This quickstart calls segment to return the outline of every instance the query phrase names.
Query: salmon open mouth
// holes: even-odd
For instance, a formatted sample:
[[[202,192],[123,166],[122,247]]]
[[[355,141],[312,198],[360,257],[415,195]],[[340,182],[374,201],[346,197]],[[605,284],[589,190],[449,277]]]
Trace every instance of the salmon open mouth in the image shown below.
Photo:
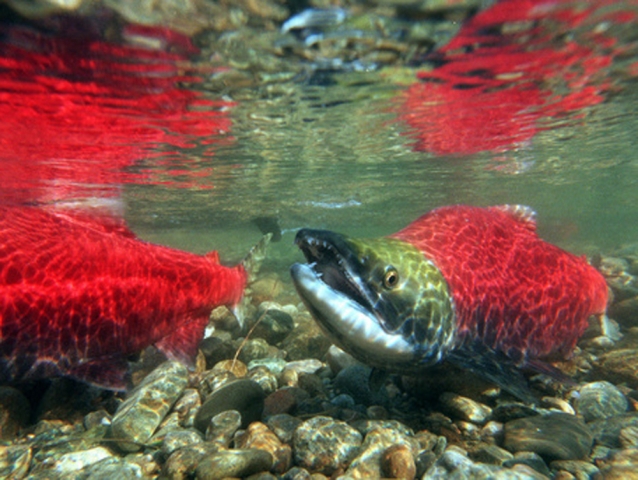
[[[360,272],[361,264],[344,236],[328,231],[303,229],[298,232],[295,242],[304,254],[308,263],[296,263],[291,268],[291,275],[298,294],[320,327],[335,344],[368,365],[386,369],[390,365],[397,365],[401,368],[407,368],[415,362],[415,346],[398,333],[388,331],[376,307],[378,299],[367,285],[364,277]]]
[[[331,288],[345,295],[371,312],[374,310],[370,295],[361,279],[360,274],[356,270],[356,262],[352,261],[353,254],[342,236],[333,232],[322,230],[302,229],[296,234],[295,243],[303,253],[310,267],[321,281]]]

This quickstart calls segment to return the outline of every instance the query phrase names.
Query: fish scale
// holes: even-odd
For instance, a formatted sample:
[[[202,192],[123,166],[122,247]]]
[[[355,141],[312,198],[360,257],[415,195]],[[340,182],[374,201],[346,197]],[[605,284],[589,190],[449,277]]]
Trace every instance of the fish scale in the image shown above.
[[[426,374],[428,367],[443,359],[486,378],[525,401],[535,401],[520,368],[531,368],[564,381],[570,379],[542,360],[569,356],[588,325],[588,318],[594,314],[603,318],[608,298],[607,285],[602,275],[584,260],[537,237],[533,211],[528,207],[510,205],[485,208],[459,205],[434,209],[392,236],[373,239],[359,239],[324,230],[301,229],[295,239],[309,264],[295,264],[291,269],[293,282],[301,298],[319,325],[336,344],[363,362],[380,369],[411,375]]]
[[[217,253],[198,255],[145,242],[136,238],[121,221],[108,217],[97,217],[74,211],[61,211],[21,207],[0,207],[0,378],[5,381],[36,378],[53,374],[70,375],[97,385],[114,389],[125,389],[128,364],[126,358],[153,344],[170,357],[188,363],[194,355],[213,307],[223,305],[235,306],[241,300],[248,276],[243,266],[227,267],[220,265]]]
[[[466,206],[436,208],[391,237],[411,243],[436,264],[449,284],[454,299],[460,337],[480,338],[490,346],[520,357],[546,357],[556,353],[564,357],[570,353],[588,325],[587,319],[591,315],[604,313],[607,302],[607,288],[603,276],[582,259],[540,239],[535,232],[535,223],[529,210],[518,206],[481,208]]]

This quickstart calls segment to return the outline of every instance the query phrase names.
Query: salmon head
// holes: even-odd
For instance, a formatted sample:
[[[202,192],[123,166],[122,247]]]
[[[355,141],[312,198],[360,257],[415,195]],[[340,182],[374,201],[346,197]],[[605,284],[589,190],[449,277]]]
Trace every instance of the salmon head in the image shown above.
[[[357,239],[325,230],[302,229],[297,234],[295,242],[306,257],[307,264],[294,264],[291,269],[293,281],[300,297],[320,326],[334,343],[364,363],[385,370],[401,372],[413,371],[440,361],[455,344],[456,322],[452,299],[447,282],[437,267],[410,243],[395,238]]]

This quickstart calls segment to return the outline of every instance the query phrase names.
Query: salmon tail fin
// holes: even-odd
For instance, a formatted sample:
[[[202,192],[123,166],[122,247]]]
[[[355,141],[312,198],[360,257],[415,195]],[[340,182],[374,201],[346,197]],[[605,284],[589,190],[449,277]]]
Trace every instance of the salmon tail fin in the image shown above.
[[[257,275],[266,256],[267,250],[273,235],[271,232],[262,237],[258,243],[252,247],[244,259],[242,260],[241,265],[245,270],[247,277],[247,285],[242,299],[234,306],[230,308],[243,330],[249,306],[252,300],[251,284],[257,279]]]
[[[446,359],[454,365],[472,372],[497,385],[512,395],[529,404],[535,404],[539,401],[533,394],[523,373],[514,361],[505,355],[477,342],[473,342],[462,346],[450,353]]]
[[[242,260],[241,264],[244,268],[247,274],[247,282],[249,285],[255,281],[260,268],[266,256],[266,252],[270,243],[273,233],[269,233],[264,235],[263,235],[259,242],[251,248],[246,257]]]

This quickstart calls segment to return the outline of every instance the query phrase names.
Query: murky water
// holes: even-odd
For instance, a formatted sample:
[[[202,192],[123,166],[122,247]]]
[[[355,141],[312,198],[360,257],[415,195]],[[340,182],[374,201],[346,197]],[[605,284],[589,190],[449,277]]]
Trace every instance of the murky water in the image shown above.
[[[585,2],[525,12],[510,19],[510,30],[496,38],[480,26],[465,25],[451,45],[418,62],[360,71],[309,69],[313,74],[221,92],[208,89],[207,82],[224,69],[218,62],[191,64],[188,48],[166,53],[93,41],[86,49],[49,36],[41,37],[27,30],[9,30],[3,49],[4,117],[12,119],[2,128],[2,156],[9,173],[3,180],[4,196],[13,201],[69,201],[97,197],[122,203],[129,226],[144,238],[197,252],[215,248],[231,261],[239,258],[261,236],[254,220],[263,216],[277,222],[284,235],[272,254],[282,269],[298,255],[291,243],[294,231],[301,226],[323,227],[359,235],[390,234],[433,207],[458,203],[481,205],[519,203],[535,208],[543,237],[577,252],[605,251],[638,237],[636,136],[638,95],[635,88],[638,57],[634,30],[637,7],[632,1],[597,7]]]

